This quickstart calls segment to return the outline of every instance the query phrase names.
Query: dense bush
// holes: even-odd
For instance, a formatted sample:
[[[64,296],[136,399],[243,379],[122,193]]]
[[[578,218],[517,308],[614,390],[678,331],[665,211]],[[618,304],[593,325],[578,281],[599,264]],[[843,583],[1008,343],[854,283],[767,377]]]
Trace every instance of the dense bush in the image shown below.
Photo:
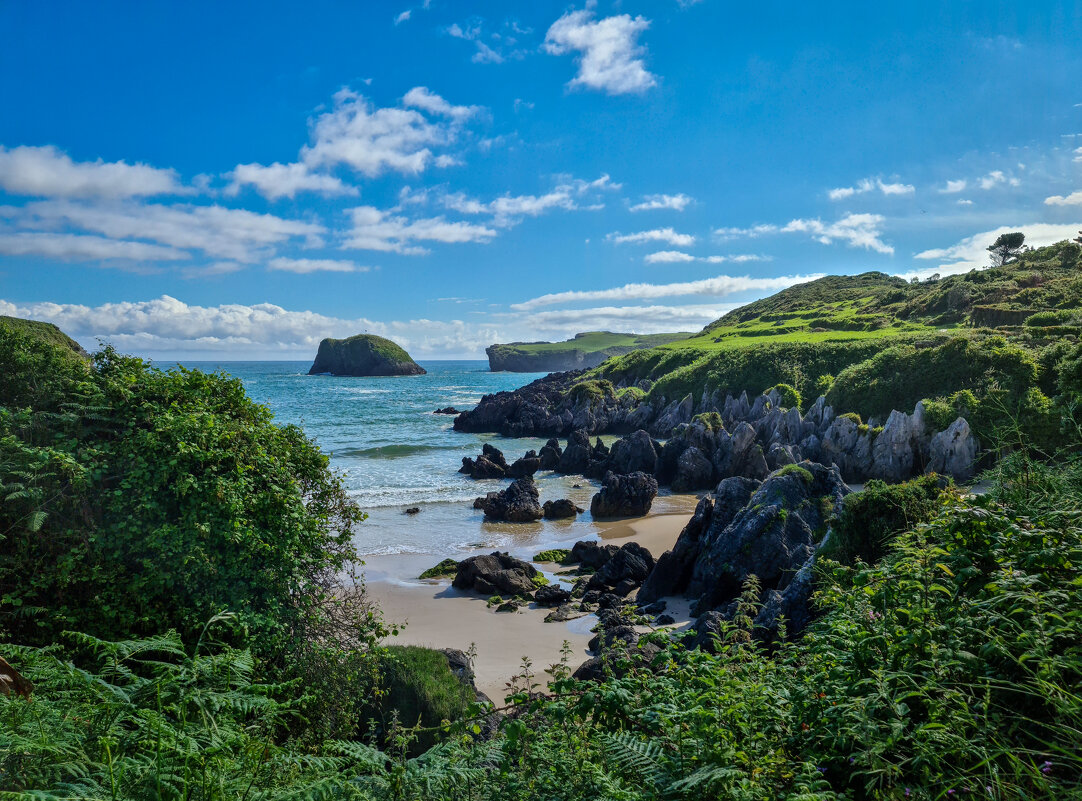
[[[8,331],[8,356],[28,353],[4,379],[8,404],[0,409],[0,633],[22,644],[49,644],[67,629],[103,638],[149,636],[174,628],[188,641],[197,638],[207,619],[224,610],[233,611],[233,643],[250,643],[268,669],[304,676],[313,687],[321,686],[319,724],[351,731],[358,722],[356,691],[372,680],[371,662],[362,655],[384,631],[377,612],[369,606],[355,575],[354,526],[365,517],[328,469],[328,460],[297,426],[275,426],[267,409],[249,400],[237,379],[180,368],[163,372],[106,348],[89,365],[67,362],[67,356],[36,337]]]
[[[911,410],[920,399],[931,397],[949,396],[959,390],[968,389],[980,395],[994,387],[1006,393],[1007,401],[1015,404],[1038,380],[1037,362],[1032,353],[999,337],[980,339],[955,337],[941,344],[925,347],[910,345],[895,345],[866,360],[840,371],[826,399],[834,408],[856,411],[865,416],[884,416],[894,409]]]
[[[869,564],[879,561],[887,552],[894,539],[900,534],[932,518],[940,508],[945,491],[951,486],[950,480],[931,474],[902,483],[890,485],[874,479],[867,482],[862,491],[848,495],[843,500],[841,513],[831,521],[831,536],[822,549],[822,556],[850,565],[859,560]]]
[[[782,408],[789,409],[795,408],[799,411],[802,406],[802,396],[792,385],[784,383],[779,383],[771,389],[777,391],[780,397],[779,404]]]

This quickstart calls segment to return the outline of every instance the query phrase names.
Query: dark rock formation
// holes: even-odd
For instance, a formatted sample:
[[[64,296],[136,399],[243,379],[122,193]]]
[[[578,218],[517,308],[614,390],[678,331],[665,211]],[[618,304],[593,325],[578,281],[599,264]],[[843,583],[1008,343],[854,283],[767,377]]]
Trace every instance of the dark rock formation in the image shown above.
[[[566,474],[585,473],[589,465],[592,449],[589,440],[589,433],[582,428],[573,432],[567,441],[567,445],[562,454],[557,468],[558,472]]]
[[[482,447],[482,454],[475,459],[468,457],[463,457],[459,472],[469,475],[475,479],[481,479],[502,478],[508,475],[509,467],[502,452],[486,442]]]
[[[604,593],[610,593],[620,598],[625,597],[642,584],[654,568],[655,562],[649,551],[637,543],[631,541],[618,549],[597,571],[590,579],[587,585],[587,591],[595,590]]]
[[[511,478],[520,478],[535,475],[541,468],[541,461],[534,450],[529,450],[523,457],[517,460],[507,468],[506,475]]]
[[[449,406],[441,409],[437,409],[432,413],[443,415],[457,415],[462,413],[461,411],[456,409],[452,406]]]
[[[540,469],[545,470],[555,470],[559,465],[562,454],[562,450],[559,445],[557,439],[549,439],[538,455],[540,462]]]
[[[488,493],[485,497],[475,499],[474,507],[483,510],[486,517],[492,520],[514,522],[531,522],[542,518],[543,511],[538,501],[539,493],[532,479],[528,477],[514,481],[506,490]]]
[[[606,473],[601,490],[593,496],[591,504],[591,513],[595,518],[618,517],[635,517],[645,515],[649,510],[658,491],[658,482],[654,477],[640,471],[625,475],[618,475],[612,472]]]
[[[654,473],[661,444],[655,440],[645,431],[640,429],[613,444],[609,456],[609,467],[613,472],[625,474],[635,472]]]
[[[313,364],[309,371],[309,375],[328,374],[343,376],[393,376],[422,375],[427,372],[415,362],[404,349],[388,339],[371,334],[360,334],[343,340],[328,338],[321,341]]]
[[[550,607],[563,605],[571,600],[571,592],[557,585],[551,584],[540,588],[534,593],[534,600],[538,605]]]
[[[571,501],[567,499],[554,500],[546,501],[543,506],[543,514],[544,518],[550,520],[572,518],[585,511],[578,507]]]
[[[568,562],[579,563],[596,571],[609,561],[615,553],[619,550],[618,546],[610,544],[603,545],[594,541],[578,541],[573,545]]]
[[[420,507],[410,507],[404,510],[404,514],[409,515],[415,515],[420,513]]]
[[[488,596],[497,594],[530,596],[537,588],[533,579],[539,573],[533,565],[500,552],[493,552],[492,554],[473,556],[459,563],[457,573],[451,585],[458,589],[475,591]]]

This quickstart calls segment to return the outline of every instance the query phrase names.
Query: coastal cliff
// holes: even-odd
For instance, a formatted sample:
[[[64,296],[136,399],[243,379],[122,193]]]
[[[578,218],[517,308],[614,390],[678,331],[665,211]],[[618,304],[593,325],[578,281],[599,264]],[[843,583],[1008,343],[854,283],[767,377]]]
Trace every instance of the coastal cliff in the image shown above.
[[[491,371],[524,372],[553,372],[594,368],[613,356],[625,355],[635,350],[663,345],[689,337],[691,333],[682,333],[642,335],[601,331],[578,333],[574,338],[561,342],[519,342],[489,345],[486,349]]]
[[[344,339],[325,338],[321,341],[314,363],[309,371],[309,375],[324,374],[347,376],[391,376],[422,375],[427,372],[417,364],[407,352],[394,342],[376,335],[362,334]]]

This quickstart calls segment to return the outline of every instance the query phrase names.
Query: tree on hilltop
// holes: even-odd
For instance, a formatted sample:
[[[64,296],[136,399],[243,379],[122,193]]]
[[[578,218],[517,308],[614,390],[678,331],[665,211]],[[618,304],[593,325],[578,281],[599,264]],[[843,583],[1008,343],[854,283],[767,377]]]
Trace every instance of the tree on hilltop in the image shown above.
[[[987,249],[991,255],[991,263],[993,267],[1002,266],[1018,258],[1024,250],[1025,233],[1020,232],[1003,233]]]

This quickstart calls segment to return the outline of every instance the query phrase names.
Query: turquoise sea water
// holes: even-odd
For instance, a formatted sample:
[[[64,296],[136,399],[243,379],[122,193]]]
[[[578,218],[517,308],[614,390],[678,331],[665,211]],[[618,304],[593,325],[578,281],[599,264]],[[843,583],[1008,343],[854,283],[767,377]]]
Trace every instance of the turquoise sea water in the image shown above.
[[[473,548],[508,547],[561,542],[589,535],[591,526],[588,513],[578,521],[511,525],[488,524],[471,506],[474,497],[507,485],[506,480],[475,481],[457,472],[463,456],[476,456],[486,440],[501,448],[510,462],[544,441],[453,432],[451,416],[432,414],[437,407],[473,408],[483,394],[517,388],[543,374],[489,373],[487,361],[421,361],[428,375],[407,377],[339,377],[306,375],[311,362],[283,362],[185,362],[186,366],[208,371],[221,370],[239,378],[252,398],[268,406],[279,423],[297,423],[331,458],[331,467],[344,475],[346,486],[370,518],[359,527],[358,547],[365,554],[417,553],[451,555]],[[584,478],[543,473],[536,476],[542,501],[567,496],[587,510],[595,488]],[[419,515],[404,515],[405,508],[421,506]]]

